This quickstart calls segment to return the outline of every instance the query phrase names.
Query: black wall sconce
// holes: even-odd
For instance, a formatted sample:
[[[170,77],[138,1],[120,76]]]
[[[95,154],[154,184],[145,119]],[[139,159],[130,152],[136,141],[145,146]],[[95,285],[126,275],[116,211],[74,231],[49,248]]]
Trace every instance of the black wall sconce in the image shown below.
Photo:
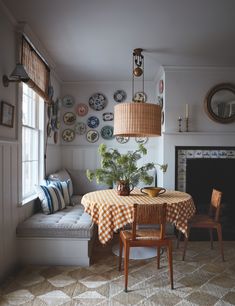
[[[5,75],[3,75],[2,79],[3,85],[4,87],[8,87],[10,82],[22,82],[20,81],[26,82],[30,79],[23,65],[18,63],[13,71],[10,76],[10,78],[9,78]]]

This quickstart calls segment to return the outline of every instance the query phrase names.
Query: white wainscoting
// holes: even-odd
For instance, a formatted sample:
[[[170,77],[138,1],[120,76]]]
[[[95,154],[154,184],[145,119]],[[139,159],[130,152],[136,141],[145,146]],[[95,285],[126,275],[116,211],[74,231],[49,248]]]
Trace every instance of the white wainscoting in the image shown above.
[[[19,174],[18,167],[18,143],[14,142],[0,141],[0,283],[4,278],[5,276],[9,274],[17,262],[16,237],[16,226],[25,219],[32,214],[33,206],[32,204],[23,206],[19,206],[18,202],[19,196],[18,178]]]

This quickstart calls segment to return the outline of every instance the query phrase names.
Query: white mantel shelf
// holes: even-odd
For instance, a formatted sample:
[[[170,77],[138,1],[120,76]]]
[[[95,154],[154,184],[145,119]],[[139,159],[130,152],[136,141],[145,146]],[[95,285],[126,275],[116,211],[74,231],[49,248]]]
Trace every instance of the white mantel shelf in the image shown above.
[[[171,132],[162,132],[163,135],[176,135],[180,136],[195,135],[220,135],[235,136],[235,132],[223,132],[225,131],[221,132],[219,131],[215,132],[217,131],[200,132],[179,132],[173,131]]]

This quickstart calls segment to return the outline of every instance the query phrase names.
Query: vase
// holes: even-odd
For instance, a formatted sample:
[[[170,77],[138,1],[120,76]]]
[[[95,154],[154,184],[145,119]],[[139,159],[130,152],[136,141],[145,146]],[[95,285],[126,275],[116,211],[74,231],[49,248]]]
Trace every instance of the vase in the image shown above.
[[[123,196],[129,196],[131,191],[133,190],[134,186],[126,180],[120,180],[118,181],[117,182],[117,187],[116,187],[118,195]]]

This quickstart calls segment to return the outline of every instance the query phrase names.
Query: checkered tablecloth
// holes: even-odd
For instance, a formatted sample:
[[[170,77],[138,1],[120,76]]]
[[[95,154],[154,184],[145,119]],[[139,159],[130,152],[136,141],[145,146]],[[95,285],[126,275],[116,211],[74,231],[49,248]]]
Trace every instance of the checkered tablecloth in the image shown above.
[[[141,193],[139,189],[134,189],[129,196],[118,196],[116,190],[112,189],[108,190],[102,190],[88,193],[84,195],[81,201],[85,208],[85,212],[91,215],[92,219],[98,226],[98,236],[101,243],[104,244],[113,238],[113,232],[121,228],[125,225],[132,222],[133,205],[134,203],[143,204],[155,204],[167,203],[167,221],[174,224],[176,228],[185,234],[187,229],[187,220],[191,218],[195,213],[195,207],[192,198],[189,194],[183,192],[166,190],[167,192],[157,197],[152,198]]]

